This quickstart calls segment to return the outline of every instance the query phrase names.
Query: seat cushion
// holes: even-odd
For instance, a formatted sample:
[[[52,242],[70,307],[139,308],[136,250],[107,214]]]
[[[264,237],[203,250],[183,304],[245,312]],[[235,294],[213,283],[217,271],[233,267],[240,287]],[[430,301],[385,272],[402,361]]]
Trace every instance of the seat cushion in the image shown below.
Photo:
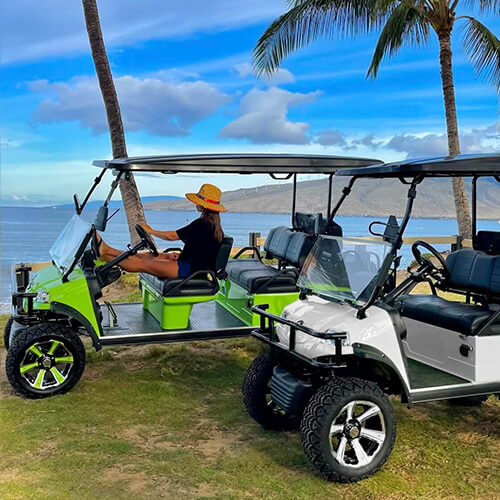
[[[252,270],[260,270],[265,271],[268,266],[259,260],[250,258],[240,258],[238,259],[230,259],[226,266],[226,270],[228,277],[234,281],[237,281],[241,273],[245,271]]]
[[[403,295],[398,300],[399,309],[402,316],[446,329],[451,330],[467,335],[476,335],[481,328],[493,314],[492,310],[481,306],[450,301],[434,295],[419,295]]]
[[[218,290],[218,283],[208,279],[191,279],[183,285],[181,289],[174,290],[176,286],[180,284],[183,280],[181,279],[174,279],[160,278],[147,273],[140,273],[140,279],[158,293],[164,297],[183,296],[203,296],[216,294]]]
[[[276,293],[293,292],[297,290],[296,285],[298,274],[294,269],[288,269],[270,283],[268,281],[280,272],[274,267],[265,264],[256,259],[233,259],[228,262],[226,269],[230,280],[239,285],[251,293]]]
[[[259,269],[255,270],[249,269],[240,273],[237,283],[251,293],[287,293],[297,291],[296,283],[297,279],[297,274],[295,270],[289,269],[282,271],[267,265],[265,270]],[[269,280],[275,278],[271,281]]]

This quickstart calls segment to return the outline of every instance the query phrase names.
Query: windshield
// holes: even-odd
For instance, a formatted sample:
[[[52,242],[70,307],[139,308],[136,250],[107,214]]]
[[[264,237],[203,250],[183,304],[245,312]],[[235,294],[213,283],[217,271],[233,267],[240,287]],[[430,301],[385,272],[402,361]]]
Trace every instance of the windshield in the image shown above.
[[[360,303],[367,302],[374,288],[377,275],[385,258],[391,250],[390,243],[353,238],[326,236],[321,235],[317,240],[305,262],[298,281],[298,287],[312,291],[325,298]]]
[[[66,272],[72,266],[75,259],[82,249],[82,245],[86,245],[88,236],[91,230],[92,226],[78,215],[74,215],[60,234],[51,248],[49,252],[54,262],[61,272]]]

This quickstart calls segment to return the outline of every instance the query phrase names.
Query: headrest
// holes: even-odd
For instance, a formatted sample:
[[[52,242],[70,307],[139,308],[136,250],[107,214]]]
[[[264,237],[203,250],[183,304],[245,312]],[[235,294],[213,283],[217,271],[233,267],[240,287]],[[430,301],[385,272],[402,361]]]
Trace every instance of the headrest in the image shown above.
[[[474,249],[479,250],[491,255],[500,255],[500,232],[496,231],[479,231],[476,236],[474,240]]]

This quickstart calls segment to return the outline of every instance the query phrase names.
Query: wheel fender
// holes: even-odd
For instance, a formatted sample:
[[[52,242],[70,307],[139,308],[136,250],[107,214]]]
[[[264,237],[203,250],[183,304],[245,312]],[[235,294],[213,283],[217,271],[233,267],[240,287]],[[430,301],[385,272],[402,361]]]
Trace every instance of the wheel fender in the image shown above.
[[[63,315],[72,319],[80,323],[84,327],[88,334],[92,338],[93,347],[98,351],[102,348],[101,344],[99,340],[99,336],[92,325],[87,318],[83,315],[77,310],[72,307],[62,303],[58,302],[52,302],[50,305],[50,309],[54,314]]]
[[[395,373],[398,378],[404,393],[402,400],[402,402],[407,402],[411,404],[410,390],[403,376],[393,362],[381,351],[375,347],[357,342],[358,343],[353,344],[353,354],[358,357],[373,360],[385,365],[391,369]]]

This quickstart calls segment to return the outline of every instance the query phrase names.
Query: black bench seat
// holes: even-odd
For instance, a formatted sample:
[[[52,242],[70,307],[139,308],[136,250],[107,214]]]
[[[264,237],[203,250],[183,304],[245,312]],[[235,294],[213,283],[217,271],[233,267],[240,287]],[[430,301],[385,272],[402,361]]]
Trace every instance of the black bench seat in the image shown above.
[[[240,259],[228,262],[227,271],[229,279],[242,287],[251,293],[289,293],[297,291],[296,283],[298,275],[297,269],[287,269],[281,271],[274,267],[265,264],[256,259]]]
[[[416,295],[404,295],[398,299],[401,308],[400,311],[403,317],[405,317],[446,329],[451,330],[470,336],[476,335],[492,315],[493,311],[485,307],[459,302],[449,301],[438,296],[432,295]]]
[[[450,301],[435,295],[404,295],[398,298],[395,305],[399,308],[402,316],[470,336],[477,335],[486,324],[500,308],[500,255],[490,254],[480,250],[470,249],[461,249],[449,254],[446,259],[446,263],[449,273],[445,288],[452,291],[467,294],[474,294],[482,298],[483,305],[469,304],[461,302]],[[490,334],[500,334],[500,318],[489,327]]]
[[[268,265],[257,258],[244,258],[230,259],[226,268],[229,279],[251,293],[292,293],[297,291],[296,282],[298,278],[299,270],[314,244],[315,236],[301,231],[295,231],[284,226],[278,226],[270,230],[264,247],[266,259],[278,259],[279,267]]]

